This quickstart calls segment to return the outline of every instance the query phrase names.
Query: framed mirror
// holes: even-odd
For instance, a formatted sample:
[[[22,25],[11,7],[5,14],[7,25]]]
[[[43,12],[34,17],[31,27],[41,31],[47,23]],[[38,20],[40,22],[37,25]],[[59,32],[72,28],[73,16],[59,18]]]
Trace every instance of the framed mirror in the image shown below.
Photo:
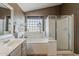
[[[0,4],[0,35],[9,34],[13,33],[13,9],[9,4],[1,3]]]

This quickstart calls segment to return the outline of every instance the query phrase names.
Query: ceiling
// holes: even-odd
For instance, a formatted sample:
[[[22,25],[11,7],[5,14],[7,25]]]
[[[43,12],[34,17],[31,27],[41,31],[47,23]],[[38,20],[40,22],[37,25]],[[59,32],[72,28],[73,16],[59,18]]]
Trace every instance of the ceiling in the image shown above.
[[[62,3],[18,3],[18,4],[23,11],[26,12],[34,10],[40,9],[53,6],[60,5]]]
[[[0,7],[5,8],[7,8],[4,4],[0,3]]]

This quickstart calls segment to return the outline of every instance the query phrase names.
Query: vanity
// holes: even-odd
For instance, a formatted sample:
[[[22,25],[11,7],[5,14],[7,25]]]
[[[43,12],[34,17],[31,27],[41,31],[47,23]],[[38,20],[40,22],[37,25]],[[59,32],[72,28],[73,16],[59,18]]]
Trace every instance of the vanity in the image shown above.
[[[12,6],[11,7],[8,3],[4,4],[6,3],[0,3],[0,6],[3,6],[1,7],[0,8],[0,56],[26,56],[26,40],[21,38],[20,40],[20,38],[18,39],[14,38],[14,33],[17,33],[15,31],[16,27],[15,29],[16,26],[14,25],[15,23],[14,14],[14,10]],[[17,19],[16,18],[16,20],[17,20]]]
[[[12,39],[7,41],[6,39],[6,41],[2,41],[2,44],[0,44],[0,56],[26,56],[26,40],[24,39]],[[0,42],[1,42],[1,41],[0,40]]]

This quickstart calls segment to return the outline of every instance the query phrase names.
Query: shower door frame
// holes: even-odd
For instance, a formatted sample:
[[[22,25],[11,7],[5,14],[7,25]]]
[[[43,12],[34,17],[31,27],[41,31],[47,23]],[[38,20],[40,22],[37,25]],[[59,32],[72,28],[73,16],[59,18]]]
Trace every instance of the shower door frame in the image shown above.
[[[72,37],[73,38],[71,42],[71,45],[72,45],[71,48],[71,49],[69,44],[70,44],[70,42],[69,42],[69,27],[68,27],[68,50],[74,51],[74,15],[73,14],[72,15],[62,15],[58,17],[61,17],[61,16],[71,16],[72,17],[72,25],[71,26],[72,26]],[[69,19],[68,19],[68,25],[69,25]],[[56,28],[57,28],[57,25],[56,25]],[[56,22],[58,21],[56,20]],[[60,50],[57,48],[58,50]],[[56,32],[57,32],[57,29]],[[56,35],[57,38],[57,35]],[[70,18],[68,17],[68,18]],[[57,33],[56,33],[57,34]]]

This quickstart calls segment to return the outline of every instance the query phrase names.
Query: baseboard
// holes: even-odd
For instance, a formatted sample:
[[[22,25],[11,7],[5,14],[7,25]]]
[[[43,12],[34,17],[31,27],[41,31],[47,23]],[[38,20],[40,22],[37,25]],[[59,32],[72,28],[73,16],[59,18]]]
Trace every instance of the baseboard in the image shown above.
[[[27,56],[47,56],[47,54],[27,54]]]

